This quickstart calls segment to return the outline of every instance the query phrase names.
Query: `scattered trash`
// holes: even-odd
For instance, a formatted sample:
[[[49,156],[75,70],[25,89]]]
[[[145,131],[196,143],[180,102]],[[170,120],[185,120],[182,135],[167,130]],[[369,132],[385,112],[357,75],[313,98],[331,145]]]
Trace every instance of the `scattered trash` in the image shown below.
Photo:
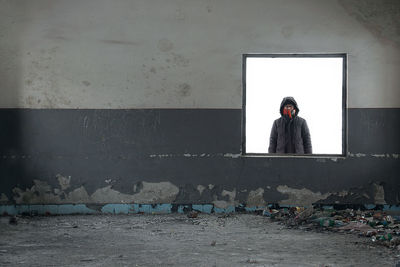
[[[188,218],[197,218],[198,216],[198,212],[191,210],[193,211],[190,211],[187,215]]]
[[[295,217],[297,220],[298,221],[303,221],[310,217],[314,212],[314,208],[312,206],[308,208],[303,211],[302,211]],[[296,211],[302,210],[296,208]]]
[[[254,259],[249,259],[245,262],[248,263],[253,264],[258,263],[258,261]]]
[[[400,216],[388,215],[384,211],[372,210],[360,210],[348,209],[342,210],[326,209],[316,208],[311,206],[306,208],[301,207],[267,208],[261,214],[268,217],[272,220],[278,221],[284,224],[288,227],[297,227],[305,230],[320,229],[330,231],[345,232],[358,234],[361,237],[368,237],[373,243],[386,246],[395,249],[400,249]]]
[[[216,244],[216,241],[214,241],[216,240],[212,241],[210,245],[213,246],[217,245]]]

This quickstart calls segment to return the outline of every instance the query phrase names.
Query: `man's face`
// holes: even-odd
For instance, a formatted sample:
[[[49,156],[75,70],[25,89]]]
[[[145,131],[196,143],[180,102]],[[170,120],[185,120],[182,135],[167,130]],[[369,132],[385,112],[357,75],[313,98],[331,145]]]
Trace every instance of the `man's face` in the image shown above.
[[[291,113],[293,109],[293,114],[297,111],[295,110],[293,105],[291,104],[286,104],[284,107],[284,109],[290,111]]]

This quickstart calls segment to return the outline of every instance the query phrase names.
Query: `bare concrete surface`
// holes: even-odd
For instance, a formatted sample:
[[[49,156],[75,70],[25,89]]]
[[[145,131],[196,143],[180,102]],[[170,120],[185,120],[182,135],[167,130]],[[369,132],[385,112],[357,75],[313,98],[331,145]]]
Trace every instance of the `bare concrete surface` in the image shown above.
[[[374,245],[369,239],[352,234],[309,231],[287,228],[262,216],[243,214],[224,216],[200,214],[197,218],[189,218],[182,214],[170,214],[166,215],[97,215],[25,217],[18,218],[17,225],[9,224],[9,217],[0,217],[0,266],[395,266],[400,260],[400,251]]]

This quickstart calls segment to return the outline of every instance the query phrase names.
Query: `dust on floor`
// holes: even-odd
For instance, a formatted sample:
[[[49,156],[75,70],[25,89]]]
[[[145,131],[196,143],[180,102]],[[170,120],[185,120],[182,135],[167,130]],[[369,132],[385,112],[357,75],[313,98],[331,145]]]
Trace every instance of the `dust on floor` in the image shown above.
[[[19,217],[16,224],[9,224],[9,217],[0,217],[0,266],[395,266],[400,260],[400,251],[372,245],[370,239],[351,234],[327,232],[320,232],[291,229],[272,221],[267,217],[248,214],[238,214],[226,216],[199,214],[197,218],[189,218],[183,214],[149,215],[88,215]]]

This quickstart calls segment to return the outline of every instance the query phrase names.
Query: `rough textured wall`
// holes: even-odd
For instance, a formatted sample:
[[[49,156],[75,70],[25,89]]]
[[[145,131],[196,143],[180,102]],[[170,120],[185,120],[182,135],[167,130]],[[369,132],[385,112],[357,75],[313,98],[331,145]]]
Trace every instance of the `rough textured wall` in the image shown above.
[[[0,133],[0,148],[3,153],[0,163],[0,187],[3,194],[3,203],[36,204],[88,203],[92,204],[123,203],[155,204],[160,203],[191,204],[212,204],[219,208],[239,205],[260,206],[271,203],[308,205],[314,202],[323,202],[331,204],[397,204],[400,198],[399,171],[400,124],[393,124],[400,115],[400,109],[349,109],[349,156],[345,158],[285,158],[241,157],[241,110],[231,109],[214,109],[78,110],[46,110],[8,109],[0,112],[0,118],[5,129]],[[21,136],[14,140],[14,119],[19,115]],[[25,140],[17,147],[9,145],[19,140]]]
[[[318,0],[254,1],[225,0],[181,1],[88,1],[20,1],[0,0],[0,117],[2,124],[0,135],[0,204],[129,203],[210,203],[220,208],[239,205],[258,206],[270,203],[305,205],[317,202],[329,203],[398,204],[400,188],[399,178],[400,94],[399,1],[324,1]],[[241,149],[242,53],[292,53],[347,52],[349,61],[348,86],[349,117],[348,126],[348,158],[320,158],[249,158],[241,156]]]
[[[2,92],[0,107],[49,108],[241,108],[241,57],[242,53],[345,52],[349,53],[349,108],[394,108],[400,105],[399,86],[400,82],[399,25],[399,1],[382,0],[378,1],[288,0],[252,0],[244,2],[240,0],[163,0],[149,1],[143,0],[127,1],[86,0],[80,1],[56,0],[21,1],[1,0],[0,5],[0,85]]]

